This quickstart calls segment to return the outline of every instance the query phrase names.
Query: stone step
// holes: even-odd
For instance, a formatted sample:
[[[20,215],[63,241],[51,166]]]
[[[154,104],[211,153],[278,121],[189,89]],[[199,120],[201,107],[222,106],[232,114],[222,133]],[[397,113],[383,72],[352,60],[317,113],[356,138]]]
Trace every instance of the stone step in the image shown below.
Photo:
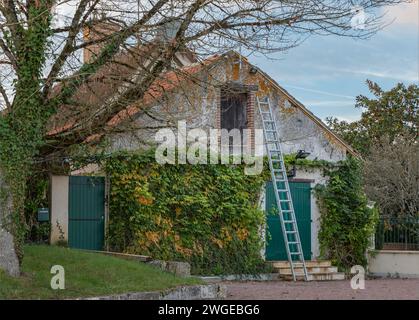
[[[307,272],[310,274],[324,274],[337,273],[339,268],[335,267],[307,267]],[[288,275],[292,274],[291,269],[291,268],[287,267],[289,268],[274,268],[274,272],[275,271],[281,275]],[[294,268],[295,272],[298,273],[303,273],[303,268],[301,267],[297,267],[299,268]]]
[[[341,272],[336,272],[338,273],[334,273],[314,274],[309,274],[309,281],[328,281],[345,280],[345,274]],[[292,275],[280,275],[280,278],[283,280],[291,281],[293,280]],[[296,281],[300,281],[304,280],[304,276],[301,272],[296,275]]]
[[[332,266],[331,261],[327,260],[313,260],[311,261],[306,261],[306,266],[307,268],[314,267],[330,267]],[[273,268],[277,269],[284,268],[290,268],[290,265],[288,261],[271,261],[270,264],[271,264]],[[294,263],[295,266],[301,266],[302,268],[302,263]]]
[[[337,267],[332,266],[331,261],[327,260],[315,260],[311,261],[306,261],[306,266],[309,277],[308,281],[321,281],[344,280],[345,278],[345,274],[338,271]],[[273,268],[274,272],[278,273],[280,279],[285,280],[293,280],[290,265],[288,261],[272,261],[271,264]],[[294,263],[294,269],[296,273],[297,279],[295,280],[304,280],[304,274],[303,267],[302,263]]]

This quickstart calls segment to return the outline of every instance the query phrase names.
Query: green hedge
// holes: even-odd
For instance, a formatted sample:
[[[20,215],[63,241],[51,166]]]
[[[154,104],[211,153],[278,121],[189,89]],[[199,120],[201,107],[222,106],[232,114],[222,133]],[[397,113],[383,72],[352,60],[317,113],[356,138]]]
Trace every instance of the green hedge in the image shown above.
[[[108,242],[113,249],[129,253],[149,255],[155,259],[187,261],[191,263],[193,274],[254,273],[262,271],[265,266],[259,254],[263,244],[259,233],[264,221],[264,212],[259,209],[258,202],[261,188],[266,180],[267,175],[251,176],[244,175],[244,166],[208,165],[158,165],[154,159],[154,152],[144,153],[117,153],[108,158],[105,165],[111,180],[110,201],[110,220],[108,234]]]

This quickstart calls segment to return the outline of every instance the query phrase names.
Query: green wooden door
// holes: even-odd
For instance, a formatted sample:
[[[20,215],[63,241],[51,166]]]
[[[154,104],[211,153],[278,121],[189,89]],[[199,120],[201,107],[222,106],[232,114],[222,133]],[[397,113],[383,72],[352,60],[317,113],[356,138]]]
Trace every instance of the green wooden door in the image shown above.
[[[304,255],[305,260],[311,260],[311,192],[310,183],[302,182],[289,182],[293,202]],[[265,208],[267,215],[267,232],[266,259],[272,261],[288,260],[285,247],[282,231],[276,205],[274,191],[272,182],[268,182],[266,186],[266,204]]]
[[[70,247],[74,248],[96,250],[102,250],[104,245],[104,219],[105,181],[103,177],[93,177],[71,176],[69,180],[69,232],[68,239]]]

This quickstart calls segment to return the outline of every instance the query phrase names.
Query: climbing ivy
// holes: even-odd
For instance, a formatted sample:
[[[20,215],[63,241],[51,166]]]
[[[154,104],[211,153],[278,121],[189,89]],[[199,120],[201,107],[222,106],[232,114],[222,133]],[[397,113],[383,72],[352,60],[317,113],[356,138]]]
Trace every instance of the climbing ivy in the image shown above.
[[[259,232],[264,223],[264,213],[259,207],[260,190],[267,179],[267,175],[251,176],[245,175],[243,165],[160,165],[155,162],[153,152],[146,153],[118,153],[108,158],[105,166],[111,182],[110,195],[110,214],[108,242],[112,249],[132,253],[150,255],[155,259],[187,261],[191,263],[193,272],[201,274],[255,273],[263,270],[264,266],[260,253],[263,244]]]
[[[290,169],[292,165],[296,165],[298,167],[307,168],[305,169],[312,168],[316,168],[323,169],[327,168],[331,169],[334,168],[340,164],[337,164],[326,160],[310,159],[296,159],[296,154],[292,153],[293,154],[288,154],[284,155],[284,162],[288,170],[289,169]]]
[[[25,198],[27,194],[27,182],[31,179],[31,175],[34,171],[34,159],[38,154],[40,146],[44,144],[43,137],[46,123],[52,112],[43,104],[42,93],[42,71],[45,64],[45,51],[50,46],[49,38],[51,34],[51,17],[50,10],[53,0],[40,0],[30,7],[27,13],[29,23],[25,26],[20,24],[16,25],[21,40],[12,41],[9,35],[5,34],[5,39],[17,59],[17,79],[14,85],[14,98],[12,107],[0,117],[0,167],[3,178],[3,186],[11,196],[11,205],[10,220],[6,227],[13,233],[15,240],[15,250],[21,262],[23,255],[23,243],[27,230],[25,219]],[[9,204],[2,203],[3,207]]]
[[[334,264],[347,271],[354,265],[367,265],[366,253],[371,237],[374,232],[378,217],[377,209],[368,207],[368,202],[362,186],[361,162],[353,157],[349,157],[346,161],[341,161],[337,167],[332,169],[325,168],[325,174],[329,179],[326,185],[317,185],[314,189],[321,209],[319,239],[321,253],[326,259],[331,259]]]
[[[256,272],[264,269],[260,254],[262,246],[260,231],[264,224],[264,214],[259,208],[258,200],[262,186],[270,177],[266,160],[263,174],[259,176],[246,176],[242,165],[229,166],[221,165],[160,165],[155,162],[154,150],[140,153],[120,152],[109,155],[103,155],[92,160],[102,163],[111,180],[110,201],[110,221],[107,241],[112,249],[132,253],[150,255],[157,259],[170,260],[181,260],[191,262],[194,273],[211,274]],[[360,161],[352,157],[337,163],[320,160],[295,159],[295,155],[285,155],[284,160],[287,167],[294,165],[307,169],[313,168],[322,169],[325,176],[329,178],[326,185],[318,185],[313,189],[319,203],[321,212],[319,237],[321,254],[324,258],[330,259],[344,271],[357,264],[366,265],[365,254],[378,217],[377,210],[369,208],[367,199],[363,191]]]
[[[38,222],[37,217],[38,208],[49,208],[49,199],[48,195],[49,187],[49,177],[48,173],[44,172],[31,175],[32,179],[27,183],[27,192],[25,204],[25,221],[27,226],[27,230],[25,238],[25,242],[36,243],[48,243],[50,234],[51,224],[48,222]]]

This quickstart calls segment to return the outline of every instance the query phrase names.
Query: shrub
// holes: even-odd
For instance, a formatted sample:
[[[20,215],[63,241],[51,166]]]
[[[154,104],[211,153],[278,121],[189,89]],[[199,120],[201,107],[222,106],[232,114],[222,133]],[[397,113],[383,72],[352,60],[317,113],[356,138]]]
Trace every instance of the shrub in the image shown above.
[[[315,192],[319,201],[321,212],[319,238],[321,254],[343,270],[348,270],[355,265],[367,265],[366,252],[378,218],[378,211],[374,208],[369,208],[367,198],[362,187],[362,170],[360,161],[350,157],[346,160],[341,162],[335,169],[325,169],[325,174],[330,178],[326,186],[322,185],[316,185]]]

